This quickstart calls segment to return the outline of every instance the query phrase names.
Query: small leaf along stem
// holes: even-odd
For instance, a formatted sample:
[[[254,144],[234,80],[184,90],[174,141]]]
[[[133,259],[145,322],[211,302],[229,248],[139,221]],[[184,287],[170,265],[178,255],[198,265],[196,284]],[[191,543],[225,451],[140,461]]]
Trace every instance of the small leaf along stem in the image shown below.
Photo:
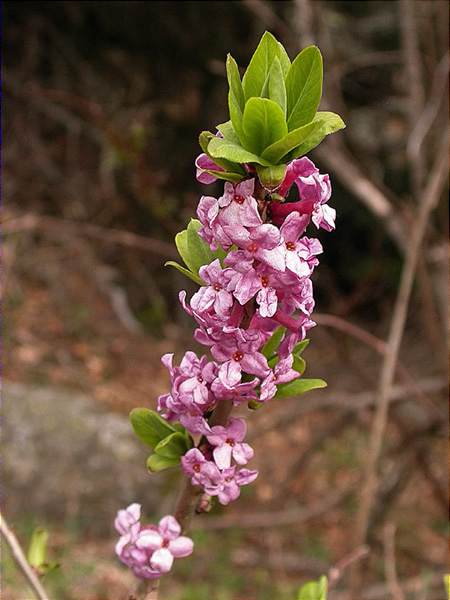
[[[0,512],[0,530],[1,534],[9,548],[17,565],[27,581],[35,597],[39,600],[50,600],[36,573],[29,563],[15,535]]]

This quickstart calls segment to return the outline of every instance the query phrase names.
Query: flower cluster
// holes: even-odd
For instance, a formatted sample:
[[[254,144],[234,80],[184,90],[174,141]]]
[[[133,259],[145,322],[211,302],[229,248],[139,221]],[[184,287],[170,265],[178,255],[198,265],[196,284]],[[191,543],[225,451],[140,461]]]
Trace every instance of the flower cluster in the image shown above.
[[[241,486],[254,482],[259,472],[245,467],[255,453],[245,441],[247,427],[244,419],[230,417],[224,425],[212,425],[209,420],[213,410],[224,400],[236,405],[252,402],[265,403],[276,395],[278,386],[295,380],[300,376],[295,367],[293,349],[315,323],[311,318],[314,305],[311,277],[322,249],[319,240],[304,235],[309,222],[328,231],[334,228],[335,211],[326,204],[332,193],[328,175],[322,175],[307,157],[290,162],[276,195],[260,190],[255,194],[256,180],[251,176],[236,185],[226,181],[223,195],[218,198],[202,196],[197,211],[201,225],[199,234],[214,252],[220,248],[227,252],[222,264],[218,258],[200,268],[199,276],[204,283],[187,303],[185,291],[180,293],[180,303],[198,324],[194,336],[197,342],[209,348],[213,361],[187,350],[179,366],[174,365],[173,354],[163,355],[162,362],[170,373],[171,391],[158,398],[158,411],[169,422],[177,421],[199,442],[181,457],[182,468],[193,484],[225,506],[239,497]],[[157,526],[140,526],[140,505],[134,504],[119,512],[115,524],[121,536],[116,548],[120,560],[129,566],[138,577],[152,579],[170,570],[174,557],[188,556],[192,551],[192,540],[180,535],[181,529],[174,517],[165,516]],[[263,352],[264,345],[280,325],[285,328],[275,356],[267,358]],[[199,157],[196,163],[198,180],[210,184],[215,178],[201,168],[221,170],[209,160]],[[299,201],[285,201],[294,183],[298,189]]]
[[[157,413],[147,408],[134,409],[129,416],[136,434],[154,452],[147,460],[148,469],[156,472],[180,464],[187,480],[176,514],[188,514],[195,497],[199,513],[210,505],[211,496],[224,506],[240,497],[241,487],[252,483],[259,473],[247,467],[255,453],[246,440],[247,426],[244,418],[232,416],[233,407],[255,409],[274,398],[290,396],[326,385],[321,379],[301,379],[306,364],[300,355],[308,341],[304,341],[308,330],[315,325],[312,316],[314,305],[312,276],[323,248],[318,239],[305,234],[310,224],[328,231],[334,230],[336,211],[327,204],[331,194],[330,180],[304,154],[316,146],[326,136],[346,126],[339,116],[331,112],[318,111],[323,77],[321,52],[314,45],[304,49],[291,63],[282,45],[268,32],[264,33],[241,81],[237,62],[228,54],[226,68],[229,91],[230,120],[217,126],[217,132],[202,131],[198,139],[203,152],[195,161],[197,180],[204,184],[225,181],[221,196],[202,196],[197,207],[198,220],[194,220],[174,239],[185,266],[172,261],[167,262],[201,286],[189,300],[185,291],[179,292],[180,305],[196,321],[195,341],[208,349],[208,355],[199,356],[188,350],[177,365],[172,354],[165,354],[161,361],[170,373],[171,391],[158,397]],[[192,552],[192,540],[181,535],[181,528],[173,516],[164,517],[157,526],[140,526],[140,505],[134,504],[119,512],[115,525],[121,536],[115,551],[138,577],[152,579],[170,570],[174,557],[186,556]]]
[[[158,410],[168,421],[179,421],[190,433],[203,435],[200,446],[189,450],[182,458],[182,468],[194,485],[201,486],[208,495],[217,496],[220,503],[227,504],[239,496],[241,486],[252,482],[257,477],[257,471],[242,468],[253,456],[253,449],[244,442],[246,427],[245,420],[231,418],[225,426],[210,426],[207,420],[212,411],[221,401],[230,400],[236,405],[250,401],[265,402],[274,397],[278,385],[290,382],[300,376],[293,366],[293,349],[315,323],[311,319],[314,303],[311,277],[323,247],[318,240],[304,235],[310,221],[327,230],[333,229],[335,211],[326,204],[331,194],[329,175],[322,175],[307,157],[290,162],[276,200],[255,197],[255,179],[251,177],[236,185],[226,181],[222,197],[202,196],[197,211],[201,224],[199,235],[215,250],[221,248],[228,252],[222,264],[218,259],[200,268],[199,275],[204,283],[187,303],[185,291],[180,293],[180,300],[184,308],[198,323],[194,336],[197,342],[208,347],[214,360],[210,361],[204,356],[199,358],[192,352],[186,352],[179,366],[173,366],[173,354],[167,354],[161,359],[171,375],[171,392],[159,397]],[[261,349],[279,324],[287,329],[278,349],[277,360],[270,366]],[[211,160],[199,157],[196,163],[199,180],[209,184],[214,178],[202,172],[202,167],[212,169]],[[300,199],[296,202],[282,202],[294,183],[297,187]]]
[[[181,527],[174,517],[166,516],[161,519],[158,526],[150,525],[141,526],[140,520],[141,512],[141,506],[135,503],[119,511],[115,520],[115,528],[121,537],[116,545],[116,553],[121,561],[129,567],[138,578],[155,579],[171,570],[174,558],[186,557],[192,553],[193,543],[191,539],[185,536],[181,536]]]

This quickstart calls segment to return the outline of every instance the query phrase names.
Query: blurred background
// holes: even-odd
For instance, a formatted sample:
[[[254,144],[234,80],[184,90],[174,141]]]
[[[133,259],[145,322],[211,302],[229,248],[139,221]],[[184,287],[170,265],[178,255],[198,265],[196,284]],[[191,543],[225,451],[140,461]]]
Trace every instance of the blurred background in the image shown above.
[[[324,56],[325,84],[322,108],[341,113],[348,127],[311,154],[321,171],[331,173],[334,192],[330,203],[338,212],[336,232],[319,234],[326,249],[315,277],[318,328],[311,330],[307,376],[326,378],[329,388],[275,403],[251,416],[249,435],[260,476],[234,505],[195,520],[193,536],[198,549],[191,558],[180,561],[162,586],[162,597],[174,600],[293,600],[300,583],[326,572],[356,550],[352,534],[361,507],[360,491],[367,465],[367,447],[392,311],[412,230],[429,179],[444,148],[442,136],[447,130],[448,4],[444,1],[274,1],[92,2],[4,2],[3,229],[5,408],[3,469],[4,511],[24,546],[35,525],[49,528],[51,556],[61,567],[45,578],[53,600],[108,600],[127,597],[134,580],[114,557],[112,520],[117,509],[138,500],[150,519],[172,511],[179,473],[146,474],[146,451],[132,435],[126,414],[135,406],[155,407],[157,396],[167,390],[168,378],[158,359],[164,352],[193,348],[192,323],[177,304],[178,289],[195,289],[175,271],[162,266],[176,255],[173,238],[194,214],[201,193],[220,194],[220,185],[202,186],[194,177],[198,133],[227,119],[225,59],[229,50],[244,68],[265,28],[271,30],[294,56],[301,47],[317,42]],[[378,482],[368,533],[369,554],[361,562],[364,590],[353,596],[347,572],[343,571],[331,600],[443,600],[446,534],[446,428],[447,202],[441,185],[421,249],[385,435]],[[24,600],[30,597],[8,554],[4,556],[3,598]],[[394,595],[392,561],[405,595]]]

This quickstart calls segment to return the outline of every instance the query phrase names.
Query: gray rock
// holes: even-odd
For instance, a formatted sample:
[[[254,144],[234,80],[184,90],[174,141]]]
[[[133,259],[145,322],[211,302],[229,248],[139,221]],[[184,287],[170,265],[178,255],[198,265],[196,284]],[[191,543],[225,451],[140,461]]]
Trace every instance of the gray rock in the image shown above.
[[[80,393],[49,388],[38,388],[10,383],[5,386],[3,397],[3,502],[7,514],[14,519],[32,515],[37,521],[72,523],[85,532],[111,535],[112,522],[117,510],[135,501],[142,503],[145,512],[151,514],[161,504],[162,486],[168,481],[164,474],[149,475],[145,467],[145,459],[150,452],[135,438],[127,417],[109,412]]]

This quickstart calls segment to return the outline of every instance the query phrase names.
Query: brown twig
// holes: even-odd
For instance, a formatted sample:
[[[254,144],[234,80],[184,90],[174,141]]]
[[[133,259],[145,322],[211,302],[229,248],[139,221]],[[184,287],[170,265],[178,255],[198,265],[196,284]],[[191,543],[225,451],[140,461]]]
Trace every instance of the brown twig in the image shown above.
[[[9,527],[0,511],[0,531],[11,552],[16,563],[29,585],[35,597],[39,600],[50,600],[36,573],[28,562],[28,561],[15,535]]]
[[[405,600],[405,596],[398,580],[396,567],[395,544],[395,534],[396,528],[393,523],[387,523],[384,528],[383,532],[384,546],[384,567],[387,584],[391,596],[391,600]]]
[[[388,349],[383,363],[376,405],[376,411],[370,436],[365,482],[362,489],[360,507],[356,522],[356,539],[357,545],[363,544],[366,540],[369,521],[377,488],[377,469],[383,443],[392,386],[405,325],[419,252],[428,222],[429,217],[439,199],[446,181],[448,160],[446,150],[447,140],[445,139],[423,195],[423,199],[412,231],[401,279],[398,293],[394,307],[388,340]],[[354,590],[358,588],[359,573],[355,569],[353,579]]]
[[[385,357],[388,350],[388,346],[386,342],[357,325],[335,315],[323,313],[315,313],[314,318],[319,325],[333,328],[359,340],[367,346],[372,348],[378,353]],[[425,402],[433,409],[436,414],[441,414],[440,410],[431,399],[426,394],[422,386],[417,381],[399,359],[396,367],[413,394],[419,399]]]
[[[347,569],[352,565],[366,557],[369,553],[369,546],[364,545],[357,548],[337,562],[334,566],[329,569],[328,576],[328,582],[330,587],[334,586],[342,577],[346,569]]]
[[[307,403],[301,403],[297,402],[293,403],[292,408],[285,407],[284,411],[277,415],[271,415],[271,419],[258,425],[251,430],[251,439],[258,437],[262,435],[269,430],[281,428],[293,424],[295,420],[307,414],[329,408],[340,409],[342,408],[357,411],[369,408],[374,405],[376,398],[376,391],[365,391],[358,393],[336,393],[332,395],[326,394],[310,398]],[[448,388],[448,381],[443,378],[429,378],[417,383],[417,388],[424,393],[435,393]],[[410,400],[411,390],[410,386],[392,386],[390,394],[390,402],[400,402]]]
[[[300,524],[322,515],[336,507],[347,498],[351,494],[355,487],[355,483],[354,482],[343,490],[330,494],[321,502],[314,503],[313,507],[297,507],[289,509],[284,509],[280,511],[261,511],[248,514],[227,515],[218,517],[208,517],[197,524],[199,528],[209,530],[220,530],[235,526],[247,529],[257,529],[277,527],[289,525],[291,526]]]
[[[146,237],[132,232],[99,226],[91,223],[79,222],[45,215],[39,215],[30,213],[21,216],[9,219],[2,225],[3,233],[8,234],[29,231],[39,231],[48,233],[61,235],[62,231],[71,233],[74,235],[85,235],[103,242],[113,244],[117,244],[156,254],[168,258],[176,258],[178,255],[172,244],[159,240]]]

